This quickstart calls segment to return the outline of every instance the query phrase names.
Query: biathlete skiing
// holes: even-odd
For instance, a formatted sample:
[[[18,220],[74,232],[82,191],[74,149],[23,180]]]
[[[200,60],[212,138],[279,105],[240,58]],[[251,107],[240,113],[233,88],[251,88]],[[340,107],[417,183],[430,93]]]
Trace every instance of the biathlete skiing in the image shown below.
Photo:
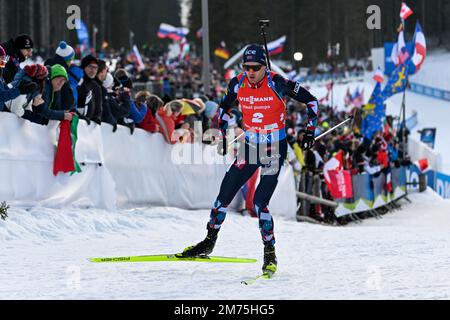
[[[318,105],[317,99],[298,82],[294,82],[286,79],[280,75],[270,71],[267,66],[269,62],[263,47],[257,44],[251,44],[246,47],[243,57],[243,73],[232,79],[229,84],[227,92],[220,103],[219,114],[219,126],[225,141],[231,107],[237,98],[242,110],[245,135],[244,155],[237,156],[233,163],[226,173],[210,214],[210,219],[207,225],[207,235],[205,239],[197,244],[186,248],[180,256],[187,257],[204,256],[212,253],[221,227],[227,213],[227,208],[240,188],[254,173],[258,168],[262,167],[259,185],[254,194],[254,208],[259,220],[259,227],[264,247],[264,262],[262,267],[263,273],[275,273],[277,268],[277,258],[275,252],[274,222],[268,207],[270,200],[277,185],[279,173],[287,154],[287,145],[285,125],[286,113],[285,97],[290,97],[307,105],[307,114],[306,133],[301,143],[302,150],[308,150],[314,146],[314,134],[317,123]]]

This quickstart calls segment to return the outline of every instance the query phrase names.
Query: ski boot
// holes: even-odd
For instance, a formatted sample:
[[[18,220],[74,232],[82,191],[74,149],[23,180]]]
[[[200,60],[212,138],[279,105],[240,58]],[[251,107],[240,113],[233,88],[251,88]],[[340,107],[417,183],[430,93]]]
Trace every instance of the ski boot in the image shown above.
[[[217,238],[219,230],[217,229],[209,229],[208,227],[208,233],[205,239],[197,244],[193,246],[190,246],[184,249],[182,253],[180,255],[183,257],[192,257],[205,256],[209,255],[213,251]]]
[[[276,272],[277,268],[277,259],[275,253],[275,247],[270,243],[264,245],[264,263],[262,268],[263,274],[268,275],[266,276],[270,277]]]

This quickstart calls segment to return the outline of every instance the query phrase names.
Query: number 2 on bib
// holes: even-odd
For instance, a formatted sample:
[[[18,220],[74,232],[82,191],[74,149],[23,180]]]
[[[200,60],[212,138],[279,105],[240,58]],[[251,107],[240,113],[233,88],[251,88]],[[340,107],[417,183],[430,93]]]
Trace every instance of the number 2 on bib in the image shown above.
[[[263,122],[262,118],[263,120],[264,115],[261,113],[254,113],[253,116],[252,123],[261,123]]]

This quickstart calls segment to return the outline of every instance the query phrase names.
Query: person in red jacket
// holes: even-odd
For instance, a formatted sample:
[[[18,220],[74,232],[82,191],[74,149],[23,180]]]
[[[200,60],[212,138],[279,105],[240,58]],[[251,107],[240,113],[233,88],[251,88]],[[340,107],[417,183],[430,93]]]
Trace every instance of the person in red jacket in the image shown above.
[[[144,120],[137,126],[151,133],[160,132],[161,128],[156,118],[156,113],[160,108],[164,106],[164,102],[158,96],[147,93],[142,97],[137,95],[135,100],[139,101],[140,99],[145,98],[143,102],[147,103],[148,110]]]
[[[207,237],[198,244],[186,248],[181,255],[187,257],[207,255],[213,251],[218,233],[225,218],[228,206],[242,185],[253,175],[255,171],[261,168],[261,179],[254,195],[254,207],[259,219],[259,226],[264,246],[264,262],[262,268],[264,273],[275,273],[277,266],[275,251],[274,223],[268,207],[269,202],[277,185],[279,173],[287,154],[287,145],[285,124],[286,116],[286,107],[284,98],[288,96],[307,105],[308,116],[305,133],[301,145],[304,150],[312,148],[314,144],[314,133],[317,122],[318,102],[299,82],[290,81],[275,73],[268,70],[266,66],[267,60],[264,50],[261,45],[253,44],[245,48],[243,59],[243,66],[244,72],[230,81],[227,92],[220,103],[220,112],[219,125],[225,141],[223,151],[226,152],[226,132],[231,108],[237,99],[242,110],[245,135],[244,152],[237,156],[233,164],[227,172],[222,182],[219,194],[214,203],[207,226]]]

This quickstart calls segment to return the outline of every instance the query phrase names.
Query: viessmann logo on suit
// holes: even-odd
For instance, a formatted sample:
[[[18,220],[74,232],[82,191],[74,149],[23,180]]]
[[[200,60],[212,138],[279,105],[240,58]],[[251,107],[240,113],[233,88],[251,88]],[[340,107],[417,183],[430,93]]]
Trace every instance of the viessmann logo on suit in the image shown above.
[[[269,102],[274,101],[274,97],[258,97],[250,96],[248,97],[238,97],[239,101],[242,103],[244,102],[249,103],[252,105],[256,103],[265,102]]]

